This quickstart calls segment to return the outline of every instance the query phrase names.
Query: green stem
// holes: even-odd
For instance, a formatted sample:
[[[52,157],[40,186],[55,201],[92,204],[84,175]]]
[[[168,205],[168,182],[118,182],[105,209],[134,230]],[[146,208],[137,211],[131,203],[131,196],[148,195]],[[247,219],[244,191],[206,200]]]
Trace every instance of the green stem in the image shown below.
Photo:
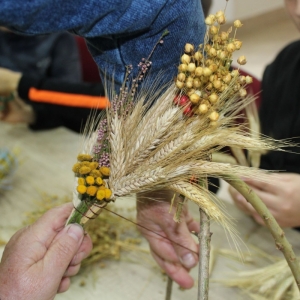
[[[80,224],[81,224],[81,220],[83,216],[87,212],[89,208],[86,203],[85,201],[81,201],[81,202],[76,208],[69,219],[66,225],[75,223]]]
[[[165,300],[171,300],[172,288],[173,281],[171,277],[168,276],[167,284],[166,295]]]
[[[264,221],[266,226],[270,231],[275,241],[276,246],[283,254],[292,272],[299,290],[300,290],[300,266],[299,261],[294,252],[291,245],[286,238],[284,231],[280,227],[275,219],[261,199],[260,199],[246,183],[237,177],[229,175],[223,178],[226,181],[245,197],[245,198],[254,208]]]

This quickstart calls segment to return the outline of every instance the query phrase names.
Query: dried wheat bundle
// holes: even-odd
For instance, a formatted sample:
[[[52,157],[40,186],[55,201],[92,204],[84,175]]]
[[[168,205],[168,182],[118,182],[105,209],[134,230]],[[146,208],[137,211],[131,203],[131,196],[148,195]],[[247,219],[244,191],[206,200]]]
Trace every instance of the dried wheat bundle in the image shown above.
[[[85,138],[81,152],[78,156],[78,161],[73,168],[76,178],[76,188],[74,192],[74,210],[68,222],[76,222],[83,224],[96,216],[107,203],[125,195],[167,188],[186,197],[200,206],[211,219],[230,229],[230,219],[208,194],[207,190],[197,183],[207,176],[225,177],[229,174],[240,177],[250,177],[262,180],[268,180],[267,173],[257,169],[224,163],[211,161],[212,155],[225,147],[233,147],[237,149],[248,149],[254,151],[265,151],[277,149],[285,143],[279,144],[270,139],[252,135],[242,125],[238,125],[236,121],[241,112],[254,99],[246,93],[245,85],[252,82],[251,76],[241,76],[238,70],[231,70],[232,53],[243,45],[236,37],[236,29],[242,26],[240,20],[234,23],[235,32],[233,37],[231,28],[225,32],[220,32],[220,27],[225,21],[224,12],[219,12],[215,15],[210,15],[206,20],[208,27],[205,43],[197,48],[190,44],[186,44],[179,67],[176,81],[161,89],[157,89],[158,78],[151,87],[143,88],[137,93],[137,86],[151,64],[150,58],[141,60],[139,76],[132,80],[129,85],[124,84],[119,94],[110,96],[110,105],[104,115],[93,117],[85,133]],[[242,55],[237,62],[242,65],[246,63],[246,58]],[[128,78],[132,68],[128,67]]]
[[[249,295],[253,299],[270,300],[268,299],[277,300],[294,300],[299,299],[299,291],[295,281],[285,260],[280,260],[268,266],[262,268],[249,271],[243,271],[237,273],[235,278],[230,279],[221,281],[227,286],[239,288]]]

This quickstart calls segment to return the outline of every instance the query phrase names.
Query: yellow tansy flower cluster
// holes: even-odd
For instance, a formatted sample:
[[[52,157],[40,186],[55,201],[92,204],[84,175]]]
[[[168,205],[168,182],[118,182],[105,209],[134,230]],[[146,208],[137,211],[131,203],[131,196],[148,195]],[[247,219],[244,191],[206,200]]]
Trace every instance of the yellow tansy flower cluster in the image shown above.
[[[108,167],[100,166],[97,162],[93,161],[91,156],[86,154],[79,154],[77,158],[78,162],[74,164],[72,169],[78,178],[77,192],[82,195],[86,195],[99,201],[109,201],[113,192],[107,187],[105,180],[109,177],[110,173],[110,169]]]
[[[237,28],[241,27],[242,23],[237,19],[234,23],[234,36],[231,37],[232,28],[226,31],[221,31],[221,27],[226,21],[225,16],[223,11],[219,11],[214,15],[209,15],[205,21],[208,27],[207,30],[206,43],[200,45],[197,50],[192,44],[185,44],[184,54],[181,57],[181,63],[178,68],[178,74],[176,80],[176,86],[180,91],[179,95],[174,100],[175,104],[179,105],[184,107],[184,114],[189,115],[207,115],[211,122],[218,121],[219,115],[214,107],[218,102],[220,94],[226,90],[230,86],[228,93],[234,93],[238,91],[241,97],[247,96],[247,92],[244,85],[252,82],[251,76],[240,76],[238,70],[230,70],[233,52],[241,48],[242,42],[235,38]],[[238,64],[243,65],[246,63],[246,56],[240,56],[237,60]]]

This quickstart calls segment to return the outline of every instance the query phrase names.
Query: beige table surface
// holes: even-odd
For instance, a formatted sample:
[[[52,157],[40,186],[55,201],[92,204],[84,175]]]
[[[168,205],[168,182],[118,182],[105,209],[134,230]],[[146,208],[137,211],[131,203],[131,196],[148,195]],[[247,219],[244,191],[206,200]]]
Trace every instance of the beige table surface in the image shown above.
[[[80,136],[63,128],[40,132],[32,132],[24,126],[12,126],[0,123],[0,147],[7,147],[11,149],[16,146],[20,151],[20,158],[21,162],[14,177],[13,189],[0,195],[0,239],[8,239],[13,234],[17,226],[21,226],[24,218],[24,212],[34,209],[34,201],[38,199],[43,191],[52,195],[70,195],[73,185],[73,176],[71,169],[80,148]],[[92,300],[96,299],[111,300],[164,300],[166,283],[150,257],[141,256],[137,253],[127,253],[120,262],[112,261],[107,261],[104,270],[96,266],[83,274],[75,278],[69,291],[56,297],[59,300]],[[270,254],[282,255],[275,248],[273,241],[269,233],[265,229],[254,224],[253,221],[238,211],[230,204],[226,203],[227,208],[232,217],[236,220],[238,229],[241,237],[249,247],[254,244]],[[212,275],[213,279],[227,278],[234,273],[234,269],[243,270],[255,268],[260,265],[252,266],[237,262],[217,255]],[[239,299],[248,299],[245,295],[235,289],[227,288],[218,283],[211,281],[210,286],[210,299],[216,300]],[[231,248],[223,229],[216,224],[212,224],[212,245],[216,248]],[[185,291],[179,290],[178,286],[174,284],[172,299],[197,299],[197,287]],[[294,245],[297,253],[300,253],[299,233],[288,229],[286,233],[288,238]],[[133,207],[135,202],[133,197],[116,201],[117,206]],[[197,209],[193,205],[192,209],[196,218],[198,216]],[[197,269],[193,269],[191,274],[197,279]],[[85,287],[80,286],[80,282],[84,279],[86,283]],[[3,246],[0,250],[0,256],[3,250]],[[247,249],[243,246],[243,250]]]

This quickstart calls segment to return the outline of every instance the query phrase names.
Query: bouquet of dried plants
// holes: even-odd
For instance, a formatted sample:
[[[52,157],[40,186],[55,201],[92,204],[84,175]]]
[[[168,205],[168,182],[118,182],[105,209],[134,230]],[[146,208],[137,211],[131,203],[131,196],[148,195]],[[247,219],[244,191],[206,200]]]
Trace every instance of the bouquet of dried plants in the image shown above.
[[[207,30],[204,43],[200,45],[186,44],[181,57],[176,81],[158,89],[159,76],[150,87],[146,84],[138,90],[140,84],[151,65],[151,54],[159,44],[163,42],[163,36],[169,33],[165,31],[149,56],[140,62],[138,75],[133,80],[130,76],[133,66],[128,66],[125,80],[118,96],[112,92],[108,95],[110,102],[105,114],[91,118],[89,125],[86,127],[82,149],[73,168],[76,181],[73,200],[74,208],[67,224],[76,222],[83,225],[98,215],[103,208],[121,196],[162,189],[169,189],[198,205],[202,213],[202,219],[213,220],[221,224],[231,235],[235,234],[230,218],[209,192],[204,182],[208,176],[223,178],[241,192],[263,218],[275,238],[277,247],[283,251],[299,284],[300,274],[297,260],[282,231],[264,205],[239,177],[253,178],[265,181],[269,180],[267,172],[255,168],[227,163],[212,161],[212,155],[226,147],[256,151],[279,150],[285,143],[250,133],[245,126],[236,122],[243,110],[254,98],[247,95],[246,85],[252,82],[251,76],[242,76],[238,69],[232,69],[232,54],[241,48],[242,42],[236,38],[237,31],[243,24],[237,19],[229,30],[223,31],[221,26],[227,21],[223,10],[206,18]],[[177,206],[175,219],[180,222],[181,201]],[[246,64],[246,58],[242,55],[236,60],[239,65]],[[203,235],[207,241],[211,237],[207,232]]]

